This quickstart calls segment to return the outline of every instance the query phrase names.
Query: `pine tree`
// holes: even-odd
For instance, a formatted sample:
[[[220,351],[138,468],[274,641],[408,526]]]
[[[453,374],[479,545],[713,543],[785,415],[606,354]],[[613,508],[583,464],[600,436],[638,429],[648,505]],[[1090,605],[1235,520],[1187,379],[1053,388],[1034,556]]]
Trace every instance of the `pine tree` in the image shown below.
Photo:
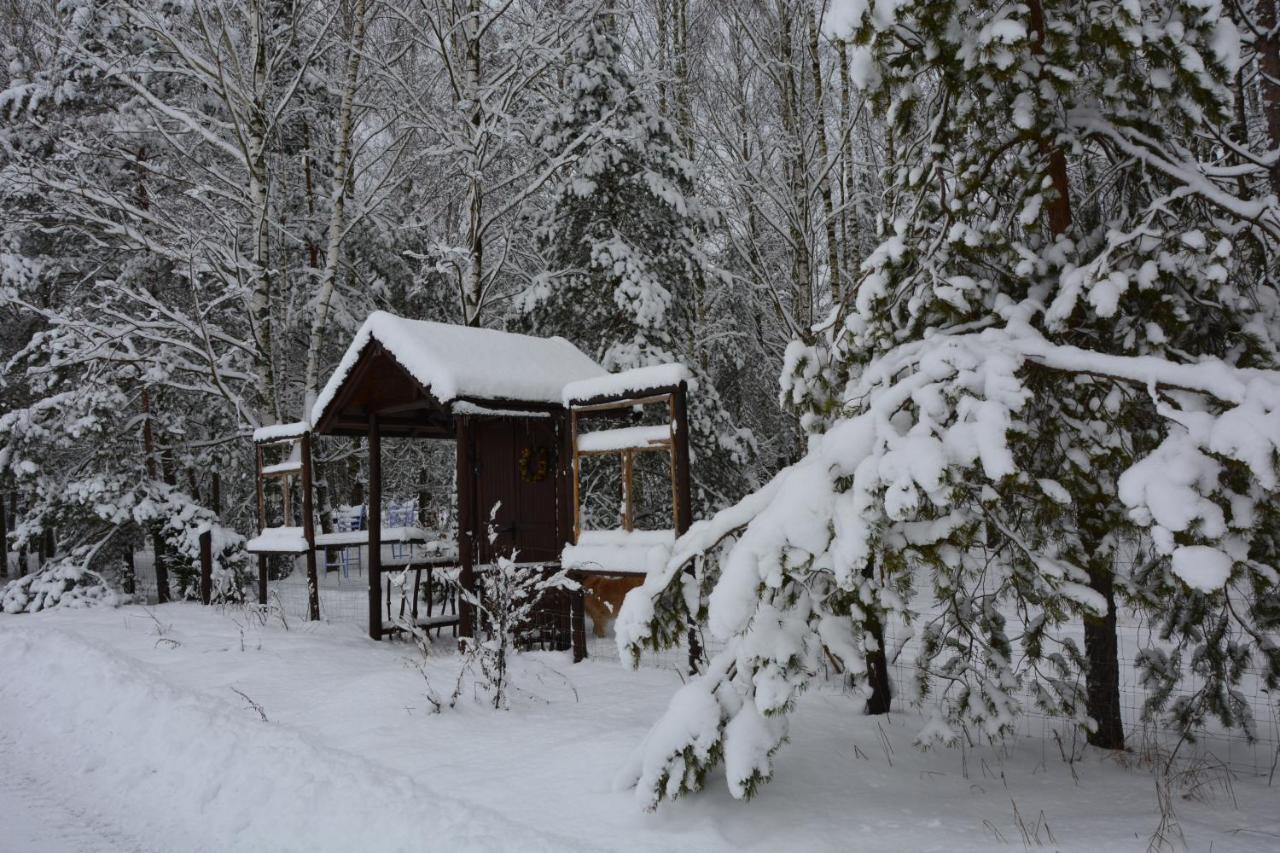
[[[783,383],[813,436],[805,459],[680,542],[664,576],[649,578],[647,599],[629,600],[618,622],[621,647],[664,646],[686,621],[704,618],[725,647],[704,676],[685,685],[643,745],[628,779],[647,805],[700,787],[709,767],[724,758],[732,793],[746,797],[768,776],[790,712],[822,647],[856,670],[873,623],[920,621],[919,694],[937,709],[919,737],[922,744],[1007,734],[1026,700],[1080,723],[1099,746],[1120,747],[1114,618],[1118,595],[1158,610],[1170,652],[1148,648],[1139,662],[1155,694],[1148,713],[1163,711],[1186,657],[1205,687],[1167,709],[1190,736],[1210,713],[1228,725],[1250,725],[1236,687],[1245,664],[1261,662],[1270,684],[1280,679],[1273,500],[1280,435],[1269,420],[1280,386],[1264,305],[1274,302],[1235,258],[1232,241],[1247,233],[1274,234],[1275,209],[1233,195],[1235,173],[1205,162],[1201,140],[1228,123],[1239,39],[1219,6],[1197,2],[1096,3],[1008,4],[968,0],[853,3],[853,72],[888,125],[889,148],[879,246],[864,262],[855,300],[823,343],[792,346]],[[707,559],[732,538],[705,612],[688,606],[678,571],[690,560]],[[1067,629],[1077,617],[1086,621],[1086,648],[1076,648]],[[933,605],[915,614],[904,602],[927,590]],[[1147,557],[1131,575],[1122,564],[1134,552]]]
[[[596,356],[607,369],[618,370],[684,360],[699,379],[689,412],[693,439],[695,503],[701,507],[722,505],[744,491],[743,464],[752,453],[751,435],[735,427],[695,355],[696,306],[714,273],[702,247],[716,214],[693,194],[694,176],[671,124],[642,101],[623,63],[616,21],[609,14],[595,13],[572,44],[562,74],[564,98],[540,133],[542,151],[551,156],[585,136],[583,151],[552,189],[553,200],[537,235],[548,270],[523,299],[528,327],[540,334],[561,334]]]

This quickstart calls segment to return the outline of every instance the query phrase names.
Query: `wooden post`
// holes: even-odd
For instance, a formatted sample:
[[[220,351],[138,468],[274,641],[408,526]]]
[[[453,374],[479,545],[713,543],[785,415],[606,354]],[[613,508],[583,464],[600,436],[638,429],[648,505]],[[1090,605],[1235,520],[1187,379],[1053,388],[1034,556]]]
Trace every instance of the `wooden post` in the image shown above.
[[[578,589],[570,593],[571,599],[571,630],[573,663],[581,662],[587,657],[585,624],[585,589],[581,584],[581,578],[578,578],[580,585]]]
[[[634,449],[628,448],[622,451],[622,481],[624,494],[623,529],[627,531],[632,531],[634,527],[634,484],[633,480],[634,462]]]
[[[221,480],[219,472],[212,472],[211,487],[210,507],[216,514],[221,515]]]
[[[201,603],[207,605],[211,603],[212,585],[212,560],[211,531],[206,530],[199,536],[200,571],[199,592]]]
[[[568,446],[572,456],[572,485],[573,537],[572,542],[576,545],[579,541],[581,530],[580,460],[577,450],[577,424],[578,418],[577,411],[570,411],[570,425]]]
[[[458,544],[460,569],[459,583],[464,591],[473,591],[475,583],[474,574],[474,501],[475,471],[473,463],[469,419],[465,416],[458,416],[456,422],[456,488],[458,504]],[[459,596],[459,638],[474,637],[474,608]]]
[[[7,518],[6,516],[3,495],[0,495],[0,577],[7,577],[9,564],[7,534]]]
[[[674,522],[676,536],[681,535],[688,530],[692,520],[688,424],[687,411],[687,383],[682,381],[672,396],[671,407],[673,441],[672,445],[673,471]]]
[[[381,599],[381,512],[382,482],[379,423],[376,414],[370,414],[368,432],[369,471],[368,554],[368,628],[371,639],[381,640],[382,632]]]
[[[675,535],[678,537],[687,531],[691,523],[692,510],[691,503],[689,447],[687,408],[687,383],[682,381],[672,395],[670,405],[672,428],[673,518]],[[695,627],[691,628],[688,635],[689,672],[696,675],[702,656],[702,652]]]
[[[266,554],[259,553],[258,556],[258,601],[260,605],[266,605],[268,593],[268,559]]]
[[[301,474],[303,530],[305,540],[307,545],[306,560],[309,606],[309,621],[318,621],[320,617],[319,612],[318,585],[316,558],[312,488],[313,484],[311,465],[311,432],[304,432],[301,438]]]

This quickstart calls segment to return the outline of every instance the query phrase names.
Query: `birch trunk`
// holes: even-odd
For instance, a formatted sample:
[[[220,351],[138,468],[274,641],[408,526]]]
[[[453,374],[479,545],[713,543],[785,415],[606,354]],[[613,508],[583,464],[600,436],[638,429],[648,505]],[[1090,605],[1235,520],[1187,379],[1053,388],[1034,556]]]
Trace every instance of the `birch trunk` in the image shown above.
[[[249,178],[249,199],[251,208],[253,284],[250,301],[250,320],[256,346],[256,369],[261,410],[269,417],[279,422],[280,414],[275,384],[272,335],[271,304],[272,281],[269,266],[269,202],[266,127],[267,103],[267,37],[261,3],[256,0],[250,4],[250,23],[253,41],[252,105],[249,121],[246,164]]]
[[[807,188],[808,168],[799,121],[799,89],[793,41],[794,35],[794,20],[787,0],[778,2],[779,19],[778,56],[781,75],[780,79],[781,121],[790,150],[785,169],[792,205],[788,215],[788,235],[791,242],[793,277],[797,291],[797,309],[795,313],[808,334],[814,319],[814,295],[812,283],[812,262],[808,237],[809,209]]]
[[[676,111],[676,120],[679,131],[680,140],[685,149],[686,156],[692,160],[694,153],[693,121],[690,88],[691,87],[688,57],[688,0],[671,0],[673,15],[672,27],[674,56],[674,95]]]
[[[842,208],[841,217],[843,258],[844,268],[851,278],[856,278],[858,265],[857,248],[857,236],[860,230],[854,200],[856,184],[855,165],[853,146],[853,119],[850,76],[846,41],[842,39],[837,42],[841,87],[840,135],[841,179],[841,198]]]
[[[819,190],[823,205],[831,299],[833,305],[839,304],[842,294],[836,217],[830,180],[831,170],[830,155],[827,137],[826,113],[817,16],[818,11],[815,7],[812,14],[807,14],[810,67],[813,85],[813,95],[819,158]]]
[[[351,142],[354,119],[354,101],[357,88],[366,32],[366,0],[356,0],[353,15],[352,32],[337,125],[337,136],[334,154],[330,218],[324,266],[311,327],[304,376],[304,420],[308,419],[318,391],[318,377],[320,350],[332,300],[345,229],[345,202],[352,147]]]
[[[482,173],[482,113],[480,105],[481,69],[480,36],[480,0],[470,0],[468,18],[464,25],[466,85],[471,102],[471,169],[468,177],[467,208],[467,242],[469,262],[464,272],[463,289],[463,318],[466,325],[479,326],[483,281],[483,256],[484,252],[482,226],[484,191]]]

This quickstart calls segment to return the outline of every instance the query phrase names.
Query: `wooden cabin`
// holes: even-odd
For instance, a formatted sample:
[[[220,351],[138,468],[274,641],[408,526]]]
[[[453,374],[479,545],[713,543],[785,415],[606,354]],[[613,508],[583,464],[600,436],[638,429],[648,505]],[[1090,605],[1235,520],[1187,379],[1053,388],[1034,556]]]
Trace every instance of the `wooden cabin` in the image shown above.
[[[271,554],[306,554],[311,618],[319,618],[315,553],[327,547],[365,545],[368,550],[368,631],[376,641],[397,629],[384,624],[383,544],[390,541],[421,545],[422,554],[395,569],[459,566],[459,584],[472,590],[476,569],[513,554],[518,562],[570,567],[577,575],[642,575],[690,523],[689,476],[686,405],[689,377],[681,365],[660,365],[612,375],[566,340],[407,319],[377,311],[364,322],[314,404],[309,422],[266,427],[257,431],[259,533],[247,545],[259,558],[259,599],[266,603],[266,557]],[[383,473],[381,442],[385,438],[456,441],[457,542],[429,542],[425,530],[382,527]],[[368,531],[317,535],[312,504],[312,436],[365,436],[368,450]],[[670,459],[671,529],[634,531],[632,468],[638,453],[666,453]],[[583,530],[580,471],[585,458],[604,454],[619,455],[621,519],[615,529]],[[267,527],[266,491],[281,488],[286,515],[283,526]],[[575,660],[585,653],[580,595],[575,611],[565,616],[574,623]],[[474,635],[474,615],[465,604],[455,618],[462,636]],[[660,408],[657,424],[638,425],[643,410]],[[449,622],[449,616],[431,616],[424,624],[433,627]],[[287,516],[296,502],[301,504],[301,524]],[[269,458],[277,444],[284,451],[279,462]],[[491,543],[486,531],[491,523],[497,535]],[[300,502],[288,495],[301,488]]]

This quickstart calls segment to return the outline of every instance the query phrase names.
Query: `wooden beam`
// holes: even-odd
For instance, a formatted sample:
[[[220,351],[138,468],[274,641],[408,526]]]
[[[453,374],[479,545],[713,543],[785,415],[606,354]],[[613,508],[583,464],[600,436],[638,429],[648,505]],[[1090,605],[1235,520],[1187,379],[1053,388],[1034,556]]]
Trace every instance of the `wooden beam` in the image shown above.
[[[687,383],[682,381],[671,398],[670,411],[672,430],[672,461],[673,513],[674,528],[677,538],[687,531],[692,522],[689,446],[689,435],[687,411]],[[696,627],[690,627],[688,634],[688,668],[691,676],[698,672],[703,655]]]
[[[673,489],[674,504],[673,509],[674,530],[678,536],[687,531],[692,522],[689,440],[687,409],[687,383],[682,381],[671,398],[672,449]]]
[[[320,434],[328,434],[332,423],[343,411],[354,395],[355,391],[363,380],[378,349],[376,341],[371,340],[362,349],[355,363],[320,416],[312,425],[313,432]]]
[[[308,613],[310,621],[318,621],[320,617],[319,612],[318,585],[315,545],[312,457],[311,435],[308,431],[301,436],[301,474],[303,530],[304,538],[307,543],[306,563],[308,587]]]
[[[471,404],[481,408],[536,413],[552,413],[563,411],[564,407],[558,404],[513,400],[502,398],[489,398],[463,395],[455,398],[452,402],[462,402]]]
[[[260,553],[258,556],[258,601],[260,605],[266,605],[268,596],[268,559],[266,554]]]
[[[380,416],[399,414],[424,410],[439,409],[441,405],[432,398],[421,399],[406,403],[402,403],[379,407],[373,410]]]
[[[570,446],[572,450],[572,472],[573,482],[572,486],[573,536],[573,543],[577,545],[581,532],[581,497],[580,488],[581,468],[580,455],[577,449],[577,425],[578,415],[577,411],[570,411]]]
[[[642,446],[615,448],[604,450],[598,450],[578,451],[577,455],[583,457],[605,456],[633,452],[660,451],[666,453],[671,453],[672,443],[668,440],[658,440]]]
[[[624,394],[603,395],[579,401],[571,401],[571,408],[576,411],[586,413],[594,413],[625,409],[636,406],[640,406],[667,402],[669,398],[678,392],[678,388],[662,388],[643,391],[644,396],[638,397],[633,395],[629,396]]]
[[[463,589],[469,592],[474,591],[475,581],[474,575],[475,473],[471,440],[470,419],[466,416],[460,416],[456,419],[456,488],[458,504],[458,542],[460,570],[459,583]],[[472,606],[459,598],[459,638],[467,638],[475,636],[474,611]]]
[[[377,414],[370,414],[368,426],[369,479],[368,500],[369,504],[368,521],[368,628],[370,638],[380,641],[383,635],[381,612],[381,523],[382,481],[379,421]]]
[[[561,548],[566,544],[575,542],[573,530],[573,513],[572,500],[574,484],[573,469],[573,440],[570,427],[571,414],[566,411],[554,416],[556,433],[559,445],[556,457],[556,468],[557,484],[556,489],[557,511],[557,540]]]

